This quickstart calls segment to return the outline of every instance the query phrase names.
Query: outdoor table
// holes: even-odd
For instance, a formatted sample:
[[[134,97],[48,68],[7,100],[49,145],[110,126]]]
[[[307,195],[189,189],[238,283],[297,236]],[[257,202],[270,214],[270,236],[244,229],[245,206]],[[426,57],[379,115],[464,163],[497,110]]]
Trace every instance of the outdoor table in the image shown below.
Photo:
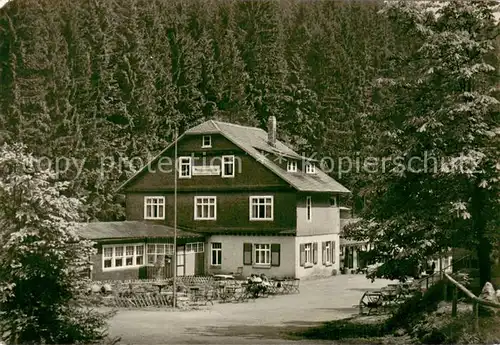
[[[234,276],[230,275],[226,275],[220,274],[219,275],[215,275],[213,276],[214,280],[234,280]]]
[[[397,296],[397,289],[396,287],[388,286],[389,287],[382,288],[381,291],[382,295],[385,300],[394,300]]]
[[[159,288],[159,293],[161,293],[162,289],[170,284],[166,283],[167,282],[159,282],[157,283],[153,283],[152,285]]]
[[[194,301],[197,301],[202,297],[200,293],[201,291],[200,287],[198,286],[192,286],[189,288],[192,297]]]

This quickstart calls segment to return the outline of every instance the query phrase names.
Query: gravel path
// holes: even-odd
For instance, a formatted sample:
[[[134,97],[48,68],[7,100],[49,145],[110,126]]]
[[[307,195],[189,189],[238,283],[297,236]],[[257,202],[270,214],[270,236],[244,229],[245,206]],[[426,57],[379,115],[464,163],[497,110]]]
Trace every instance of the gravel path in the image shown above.
[[[348,317],[358,311],[351,306],[358,303],[364,291],[385,286],[391,281],[378,280],[373,283],[361,275],[342,275],[334,277],[301,282],[300,294],[278,296],[258,299],[247,303],[238,303],[218,304],[194,311],[129,310],[120,311],[110,322],[110,332],[112,336],[120,336],[122,340],[121,344],[277,344],[286,344],[292,341],[283,339],[283,332],[316,325],[324,321]],[[293,341],[294,344],[318,343],[320,342]]]

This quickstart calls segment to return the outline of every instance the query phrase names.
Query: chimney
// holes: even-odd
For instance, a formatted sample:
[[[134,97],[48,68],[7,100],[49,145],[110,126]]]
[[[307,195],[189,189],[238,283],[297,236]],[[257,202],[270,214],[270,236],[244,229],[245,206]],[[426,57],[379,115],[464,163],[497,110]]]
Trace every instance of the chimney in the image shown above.
[[[276,117],[274,116],[270,116],[268,120],[268,141],[269,145],[273,146],[273,148],[276,144]]]

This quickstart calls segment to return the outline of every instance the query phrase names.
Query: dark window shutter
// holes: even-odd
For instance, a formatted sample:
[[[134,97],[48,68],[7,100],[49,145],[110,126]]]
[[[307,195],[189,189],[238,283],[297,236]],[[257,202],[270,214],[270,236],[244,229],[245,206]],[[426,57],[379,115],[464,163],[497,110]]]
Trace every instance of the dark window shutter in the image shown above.
[[[246,265],[252,265],[252,244],[250,243],[244,243],[243,246],[243,264]]]
[[[271,244],[271,266],[280,266],[280,244]]]
[[[319,243],[315,242],[313,244],[313,263],[316,264],[317,264],[318,260],[318,244]]]
[[[300,244],[300,266],[304,266],[305,264],[305,246],[304,244]]]
[[[332,241],[331,244],[331,259],[332,263],[335,263],[336,261],[336,256],[335,256],[336,254],[335,241]]]
[[[327,258],[326,251],[326,242],[322,242],[322,264],[325,265],[326,263],[326,256]]]

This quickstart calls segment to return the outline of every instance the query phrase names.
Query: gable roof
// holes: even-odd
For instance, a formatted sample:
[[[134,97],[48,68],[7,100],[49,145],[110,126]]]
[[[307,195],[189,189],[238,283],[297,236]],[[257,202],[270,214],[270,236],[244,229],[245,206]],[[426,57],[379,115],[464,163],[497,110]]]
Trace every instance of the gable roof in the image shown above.
[[[267,132],[259,128],[245,126],[224,122],[209,120],[188,130],[177,139],[179,140],[185,135],[217,134],[221,134],[278,176],[287,182],[294,188],[299,191],[310,192],[326,192],[349,193],[350,191],[324,172],[317,168],[315,174],[309,174],[299,171],[294,173],[286,171],[266,156],[266,153],[271,153],[279,157],[290,158],[301,160],[314,161],[298,154],[283,143],[277,140],[275,146],[271,146],[268,142]],[[145,170],[145,168],[161,157],[175,143],[172,143],[167,147],[147,165],[118,188],[121,190]]]

